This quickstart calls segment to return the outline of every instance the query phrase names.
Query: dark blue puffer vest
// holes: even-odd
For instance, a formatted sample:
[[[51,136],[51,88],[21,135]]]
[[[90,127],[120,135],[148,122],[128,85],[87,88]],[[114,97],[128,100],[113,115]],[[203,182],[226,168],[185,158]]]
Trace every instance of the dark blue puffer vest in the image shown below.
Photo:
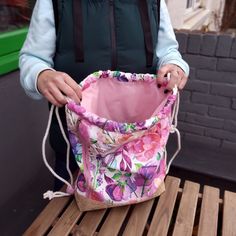
[[[154,52],[157,44],[160,16],[160,0],[53,0],[55,22],[57,35],[56,52],[54,59],[54,67],[56,70],[66,72],[75,80],[79,83],[88,75],[99,70],[118,70],[126,72],[141,73],[156,73],[157,58]],[[66,145],[59,128],[57,120],[54,113],[50,133],[50,143],[56,153],[57,158],[64,160],[66,153]],[[66,122],[64,109],[59,110],[62,122],[66,131]]]
[[[157,58],[154,54],[157,43],[159,24],[160,0],[53,0],[57,34],[57,47],[54,61],[56,70],[62,71],[67,73],[74,79],[79,82],[92,72],[99,70],[118,70],[126,72],[143,73],[156,73]]]

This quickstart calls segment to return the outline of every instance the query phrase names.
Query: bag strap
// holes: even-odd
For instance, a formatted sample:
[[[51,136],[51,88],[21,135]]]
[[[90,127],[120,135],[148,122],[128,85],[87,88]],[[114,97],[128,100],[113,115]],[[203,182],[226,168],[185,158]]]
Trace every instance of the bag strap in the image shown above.
[[[146,0],[139,0],[138,2],[138,6],[140,14],[143,31],[145,44],[146,58],[146,65],[147,67],[151,67],[153,63],[153,54],[154,56],[153,49],[153,41],[152,37],[150,21],[149,16],[148,9],[148,5]]]
[[[74,36],[75,54],[75,58],[77,62],[84,62],[84,52],[83,45],[84,47],[83,40],[83,22],[82,5],[82,1],[80,0],[73,0],[73,18]]]
[[[74,35],[75,53],[75,57],[76,61],[80,62],[84,62],[83,38],[83,28],[82,5],[82,1],[80,0],[73,0],[73,15]],[[147,1],[145,0],[139,0],[138,4],[141,17],[141,19],[144,35],[145,44],[146,56],[146,63],[147,67],[148,67],[152,66],[153,60],[153,43],[150,24],[150,20],[149,18]],[[52,0],[54,13],[54,17],[56,33],[57,35],[58,29],[59,20],[58,5],[58,0]],[[160,8],[161,0],[157,0],[157,22],[158,28],[159,30],[160,20]]]
[[[69,167],[70,149],[70,145],[69,141],[66,136],[61,120],[59,114],[58,107],[54,108],[56,107],[53,104],[50,109],[48,122],[45,134],[43,138],[42,145],[42,154],[44,162],[46,166],[53,175],[67,185],[67,189],[66,192],[64,192],[58,191],[54,192],[50,190],[44,193],[43,195],[44,199],[48,198],[50,200],[57,197],[69,196],[73,194],[74,193],[74,189],[73,185],[74,183],[73,176],[71,172]],[[55,108],[55,111],[59,126],[64,139],[67,145],[66,163],[66,167],[69,175],[70,177],[70,183],[57,174],[52,168],[49,164],[46,158],[46,153],[45,149],[46,141],[48,137],[53,115],[54,110]]]
[[[157,0],[157,19],[158,29],[159,31],[160,23],[160,12],[161,4],[161,0]]]

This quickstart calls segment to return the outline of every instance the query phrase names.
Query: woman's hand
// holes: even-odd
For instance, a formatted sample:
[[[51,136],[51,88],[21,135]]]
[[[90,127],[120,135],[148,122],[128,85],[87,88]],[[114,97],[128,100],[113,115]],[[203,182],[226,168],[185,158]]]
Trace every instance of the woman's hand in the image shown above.
[[[39,74],[37,82],[37,86],[40,93],[50,102],[56,106],[60,107],[66,104],[67,102],[66,96],[67,97],[73,100],[77,103],[80,103],[80,101],[82,97],[81,89],[80,87],[68,74],[61,72],[49,70],[44,70]]]
[[[171,90],[173,89],[176,84],[178,88],[178,89],[182,90],[186,84],[188,79],[188,77],[187,77],[182,69],[176,65],[172,64],[166,64],[159,69],[157,73],[157,82],[158,86],[165,86],[167,90]],[[170,78],[168,82],[167,74],[170,73]]]

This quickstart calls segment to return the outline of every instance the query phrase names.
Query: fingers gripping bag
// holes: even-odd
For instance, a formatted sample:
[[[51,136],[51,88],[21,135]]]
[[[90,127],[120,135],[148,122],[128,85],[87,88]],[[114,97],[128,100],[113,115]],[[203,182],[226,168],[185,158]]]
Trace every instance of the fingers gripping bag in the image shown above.
[[[45,163],[55,176],[60,179],[68,186],[66,193],[48,191],[43,196],[50,199],[74,194],[80,211],[86,211],[138,203],[158,196],[165,190],[164,180],[169,170],[170,165],[180,149],[180,134],[176,127],[179,102],[179,94],[176,87],[172,92],[164,93],[165,88],[159,88],[156,84],[156,75],[146,74],[134,74],[115,71],[99,71],[90,75],[81,82],[82,94],[82,104],[77,104],[73,101],[69,100],[65,108],[69,140],[67,138],[60,121],[57,108],[56,112],[63,135],[68,145],[67,169],[71,177],[70,183],[56,174],[48,164],[43,150]],[[167,165],[166,145],[170,133],[176,133],[178,138],[178,148]],[[70,149],[70,144],[78,166],[78,172],[75,182],[69,168],[68,160]],[[47,136],[47,132],[44,138],[44,146]],[[49,119],[48,130],[50,125],[50,117]],[[50,113],[52,115],[53,107]]]

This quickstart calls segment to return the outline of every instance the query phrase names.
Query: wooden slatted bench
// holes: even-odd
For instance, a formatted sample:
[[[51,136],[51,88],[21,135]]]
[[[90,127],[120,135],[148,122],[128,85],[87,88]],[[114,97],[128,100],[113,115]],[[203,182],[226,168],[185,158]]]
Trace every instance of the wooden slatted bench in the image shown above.
[[[186,180],[183,184],[183,188],[180,188],[180,179],[174,177],[168,176],[165,181],[166,185],[166,191],[160,197],[140,204],[115,208],[82,213],[78,209],[75,200],[67,197],[54,199],[49,203],[24,234],[26,236],[48,235],[55,236],[74,235],[78,236],[93,235],[106,236],[123,235],[127,236],[150,235],[163,236],[167,235],[180,236],[214,236],[218,235],[227,236],[236,236],[236,193],[225,191],[223,199],[220,199],[220,192],[218,188],[208,186],[204,186],[201,194],[200,191],[200,185]]]

